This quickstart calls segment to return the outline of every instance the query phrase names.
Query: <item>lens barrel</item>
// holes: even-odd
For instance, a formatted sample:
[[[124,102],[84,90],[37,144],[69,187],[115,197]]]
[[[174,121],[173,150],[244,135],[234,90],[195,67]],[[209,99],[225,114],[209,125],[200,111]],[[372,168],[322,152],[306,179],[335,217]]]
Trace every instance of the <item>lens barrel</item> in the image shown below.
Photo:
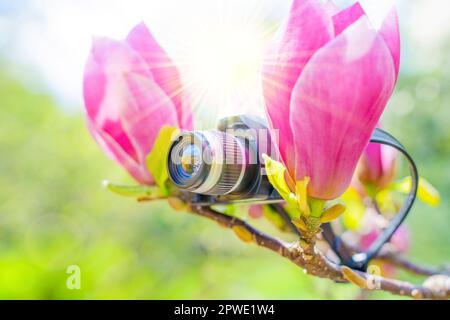
[[[220,196],[242,191],[245,185],[246,175],[248,175],[247,166],[249,156],[244,141],[232,135],[219,131],[196,131],[181,133],[171,145],[169,150],[168,165],[169,176],[173,183],[180,189],[206,195]]]

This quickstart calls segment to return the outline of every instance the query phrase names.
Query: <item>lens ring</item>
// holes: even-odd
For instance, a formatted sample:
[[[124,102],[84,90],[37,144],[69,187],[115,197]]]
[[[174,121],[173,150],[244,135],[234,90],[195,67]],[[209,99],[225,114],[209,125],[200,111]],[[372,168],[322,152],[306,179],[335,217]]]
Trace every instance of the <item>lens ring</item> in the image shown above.
[[[247,170],[247,155],[246,148],[237,137],[227,133],[219,131],[186,132],[179,136],[171,146],[169,152],[168,166],[169,176],[173,183],[180,189],[206,195],[215,195],[217,196],[230,194],[243,186]]]
[[[167,165],[169,176],[173,183],[178,187],[185,190],[192,190],[201,185],[208,175],[209,169],[210,166],[202,158],[204,151],[206,147],[205,142],[201,135],[197,132],[186,132],[177,137],[170,147]]]
[[[209,140],[214,143],[215,156],[213,161],[210,175],[211,179],[209,179],[199,188],[198,192],[217,196],[226,195],[237,189],[242,181],[245,171],[246,164],[245,149],[234,135],[218,131],[207,133],[211,136]]]

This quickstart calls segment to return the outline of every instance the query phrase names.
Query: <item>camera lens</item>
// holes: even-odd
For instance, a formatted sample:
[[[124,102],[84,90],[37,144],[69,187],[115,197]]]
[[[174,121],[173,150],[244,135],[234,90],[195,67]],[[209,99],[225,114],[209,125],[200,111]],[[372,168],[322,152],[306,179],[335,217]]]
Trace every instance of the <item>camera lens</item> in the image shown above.
[[[173,183],[180,189],[201,194],[210,195],[225,195],[237,191],[242,185],[246,171],[248,155],[248,151],[239,139],[227,133],[218,131],[196,131],[182,133],[170,146],[168,161],[168,168],[169,176]]]
[[[184,133],[178,137],[172,144],[169,151],[168,166],[169,176],[175,185],[182,189],[194,188],[200,181],[207,171],[206,165],[202,158],[202,148],[203,150],[202,142],[199,135],[193,132],[188,133]]]
[[[177,168],[180,174],[187,178],[189,178],[197,174],[201,166],[201,150],[197,146],[193,145],[187,145],[181,150],[180,159],[180,163]]]

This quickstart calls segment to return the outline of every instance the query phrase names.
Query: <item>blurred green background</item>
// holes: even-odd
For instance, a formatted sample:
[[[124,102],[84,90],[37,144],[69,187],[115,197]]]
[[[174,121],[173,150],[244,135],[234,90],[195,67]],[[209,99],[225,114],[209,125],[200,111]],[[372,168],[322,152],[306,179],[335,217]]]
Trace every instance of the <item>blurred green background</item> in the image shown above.
[[[68,108],[49,91],[36,89],[31,83],[40,83],[39,72],[27,72],[28,68],[5,59],[0,66],[0,299],[73,299],[77,298],[98,299],[117,298],[192,299],[263,298],[310,299],[354,299],[359,291],[350,285],[338,284],[308,276],[290,262],[256,246],[242,244],[233,233],[199,217],[173,211],[166,203],[140,203],[113,195],[101,187],[101,181],[106,178],[118,182],[132,182],[122,170],[103,155],[86,130],[81,105],[74,109]],[[406,70],[402,72],[396,91],[384,116],[385,128],[398,137],[415,157],[421,173],[439,189],[442,199],[441,207],[433,209],[418,202],[407,222],[412,232],[412,248],[410,254],[411,260],[431,265],[446,264],[450,259],[450,107],[450,42],[446,36],[427,51],[414,46],[413,35],[407,29],[404,33]],[[78,265],[81,269],[81,290],[69,290],[66,286],[68,265]],[[437,53],[441,60],[430,65],[420,66],[420,62],[438,58],[426,52]],[[398,277],[420,283],[423,279],[401,272]],[[374,298],[396,298],[388,294],[375,293]]]

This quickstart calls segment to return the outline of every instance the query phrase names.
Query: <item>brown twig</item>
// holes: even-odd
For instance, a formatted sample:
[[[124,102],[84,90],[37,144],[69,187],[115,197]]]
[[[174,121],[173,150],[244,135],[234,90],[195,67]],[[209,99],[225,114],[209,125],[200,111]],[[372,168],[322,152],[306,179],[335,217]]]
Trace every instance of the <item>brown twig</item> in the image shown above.
[[[443,275],[450,276],[450,271],[448,267],[439,267],[439,268],[420,265],[411,261],[396,250],[385,246],[378,254],[375,258],[391,265],[405,270],[418,275],[426,276]],[[342,240],[341,245],[345,247],[347,251],[351,253],[355,253],[361,251],[357,247],[346,242]]]
[[[445,267],[435,268],[427,266],[419,265],[412,262],[397,252],[393,250],[382,250],[377,257],[377,259],[381,260],[387,263],[392,265],[403,269],[418,275],[429,276],[438,275],[438,274],[450,276],[450,270]]]
[[[230,229],[244,231],[251,236],[250,240],[260,246],[269,249],[283,257],[288,259],[312,275],[340,282],[351,282],[357,285],[363,289],[375,290],[376,289],[389,292],[398,295],[407,296],[419,299],[450,299],[450,287],[443,290],[435,290],[422,286],[418,286],[407,282],[389,279],[378,276],[374,276],[363,272],[352,270],[346,267],[339,266],[328,259],[318,250],[315,244],[315,234],[303,234],[300,243],[287,243],[279,239],[270,236],[258,230],[239,218],[229,216],[213,210],[209,207],[195,206],[190,206],[191,212],[215,221],[221,225]]]
[[[418,275],[427,276],[432,276],[440,274],[443,275],[450,276],[450,267],[432,267],[420,265],[411,261],[399,252],[395,250],[384,247],[376,257],[377,259],[394,266]],[[274,207],[286,224],[292,224],[288,215],[282,206],[278,205]],[[344,246],[349,253],[353,254],[361,251],[356,247],[347,243],[341,239],[341,246]],[[294,234],[300,234],[297,230]],[[380,210],[377,208],[378,212]]]

